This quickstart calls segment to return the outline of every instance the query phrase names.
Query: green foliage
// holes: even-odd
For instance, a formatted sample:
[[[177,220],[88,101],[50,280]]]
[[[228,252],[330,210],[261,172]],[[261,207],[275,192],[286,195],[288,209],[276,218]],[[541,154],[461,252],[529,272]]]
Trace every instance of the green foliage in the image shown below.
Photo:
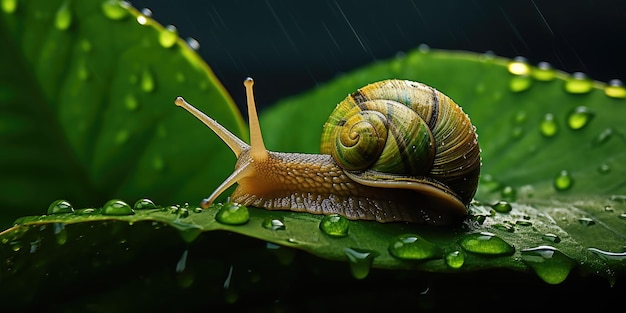
[[[239,136],[245,132],[241,117],[207,66],[175,33],[116,1],[3,1],[0,16],[1,61],[4,70],[0,76],[0,144],[2,148],[0,187],[1,222],[10,228],[0,234],[0,298],[4,304],[10,299],[16,307],[42,299],[78,310],[96,304],[100,309],[158,307],[168,302],[152,295],[165,294],[178,298],[191,293],[213,304],[205,307],[251,309],[244,304],[257,300],[264,308],[282,310],[281,302],[302,303],[310,309],[322,310],[314,296],[296,294],[303,289],[316,296],[320,292],[306,283],[327,283],[327,289],[343,296],[331,298],[349,307],[351,302],[372,303],[354,291],[334,291],[334,284],[361,281],[404,287],[377,291],[382,299],[411,299],[421,308],[429,308],[428,300],[446,304],[442,295],[416,301],[414,295],[432,286],[415,283],[426,278],[439,288],[470,301],[476,290],[436,282],[469,279],[489,292],[501,292],[496,275],[476,280],[472,273],[502,273],[541,294],[545,285],[597,286],[597,277],[607,286],[620,283],[626,271],[624,240],[626,233],[626,155],[623,118],[626,114],[625,89],[491,55],[418,49],[396,59],[378,62],[343,76],[298,97],[283,100],[261,116],[266,146],[274,151],[317,152],[321,127],[334,105],[359,87],[386,78],[411,79],[431,85],[458,102],[477,127],[483,160],[481,184],[467,220],[456,227],[439,228],[399,223],[388,224],[219,204],[202,212],[194,205],[170,206],[175,203],[195,203],[228,176],[235,157],[217,137],[172,103],[180,94],[201,108]],[[76,301],[62,290],[87,288]],[[148,196],[158,205],[143,199],[133,206],[125,204]],[[186,304],[203,305],[196,297]],[[93,288],[91,280],[107,282]],[[9,225],[19,215],[26,216]],[[540,287],[528,282],[541,281]]]
[[[208,105],[205,110],[236,134],[243,135],[245,127],[240,114],[209,68],[189,46],[173,32],[146,18],[143,26],[138,21],[139,13],[133,8],[115,1],[3,1],[3,11],[0,15],[0,60],[2,67],[0,79],[0,145],[4,153],[0,161],[0,205],[2,209],[0,224],[5,229],[20,215],[37,214],[50,203],[59,198],[71,199],[75,206],[101,206],[111,197],[138,198],[149,194],[154,200],[166,203],[177,203],[197,199],[219,184],[221,177],[228,174],[228,166],[207,166],[232,161],[232,153],[223,148],[222,141],[208,133],[201,124],[173,104],[174,99],[183,93],[188,100]]]

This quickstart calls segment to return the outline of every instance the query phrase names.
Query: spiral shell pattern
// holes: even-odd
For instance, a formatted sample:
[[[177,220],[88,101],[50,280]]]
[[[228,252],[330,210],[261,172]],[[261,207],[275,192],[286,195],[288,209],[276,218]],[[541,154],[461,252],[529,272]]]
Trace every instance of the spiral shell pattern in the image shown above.
[[[417,180],[429,181],[433,180],[443,185],[453,192],[456,197],[466,204],[470,202],[476,192],[480,168],[480,152],[476,131],[469,118],[455,102],[432,87],[416,82],[404,80],[385,80],[368,85],[347,96],[335,109],[324,126],[322,136],[321,153],[332,155],[337,163],[347,171],[362,171],[369,170],[402,177],[413,177]]]

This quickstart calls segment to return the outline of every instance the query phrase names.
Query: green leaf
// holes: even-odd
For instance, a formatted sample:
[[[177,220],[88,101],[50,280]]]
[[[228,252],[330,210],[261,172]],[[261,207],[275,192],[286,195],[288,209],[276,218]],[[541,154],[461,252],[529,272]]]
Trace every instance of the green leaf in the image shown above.
[[[111,1],[3,1],[3,11],[0,15],[0,59],[2,70],[0,77],[0,143],[3,149],[0,165],[0,205],[3,209],[0,225],[6,227],[20,215],[36,214],[54,200],[61,198],[71,199],[73,205],[86,206],[101,205],[111,197],[136,198],[148,195],[163,203],[196,201],[218,184],[233,162],[232,153],[223,148],[223,143],[185,112],[175,107],[173,100],[180,95],[207,106],[205,110],[238,135],[245,137],[247,132],[240,113],[206,64],[172,29],[163,27],[150,18],[146,18],[125,2]],[[226,162],[230,166],[206,166]],[[201,156],[183,160],[184,155]]]

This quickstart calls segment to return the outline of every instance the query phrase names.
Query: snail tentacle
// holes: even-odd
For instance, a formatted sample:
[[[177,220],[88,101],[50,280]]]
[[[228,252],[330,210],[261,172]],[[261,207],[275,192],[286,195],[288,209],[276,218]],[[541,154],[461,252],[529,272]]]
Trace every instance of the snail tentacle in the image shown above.
[[[213,119],[209,117],[202,112],[197,109],[187,102],[181,97],[177,97],[175,101],[176,105],[183,108],[200,120],[225,142],[238,158],[241,152],[250,148],[250,146],[227,129],[218,123]]]

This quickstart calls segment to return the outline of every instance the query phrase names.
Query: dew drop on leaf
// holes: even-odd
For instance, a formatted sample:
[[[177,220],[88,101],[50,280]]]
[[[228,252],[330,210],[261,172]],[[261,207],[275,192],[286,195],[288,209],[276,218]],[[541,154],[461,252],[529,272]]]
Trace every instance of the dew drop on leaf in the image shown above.
[[[528,63],[526,58],[518,56],[514,58],[512,62],[510,62],[507,66],[508,71],[512,74],[515,75],[522,75],[526,76],[530,74],[531,73],[531,69]]]
[[[623,84],[621,80],[615,79],[614,79],[610,81],[608,85],[605,89],[605,94],[610,97],[614,98],[618,98],[621,99],[626,98],[626,89]]]
[[[18,0],[2,0],[1,6],[2,4],[2,10],[6,13],[12,14],[13,13],[17,10],[18,4]]]
[[[509,213],[512,209],[512,207],[510,203],[506,201],[501,200],[492,205],[492,207],[496,212],[501,213]]]
[[[542,239],[553,243],[558,243],[562,240],[556,235],[551,233],[547,233],[542,236]]]
[[[567,121],[568,125],[571,129],[576,130],[584,128],[590,122],[594,115],[587,107],[583,106],[579,106],[572,111],[568,117]]]
[[[112,0],[107,0],[102,3],[101,9],[104,15],[108,18],[114,20],[121,20],[125,18],[129,13],[127,9],[131,6],[128,2],[124,1]]]
[[[593,86],[593,82],[589,79],[587,77],[584,73],[580,72],[575,72],[566,80],[565,85],[565,90],[570,93],[575,94],[582,94],[587,93],[591,91]]]
[[[389,246],[388,250],[391,255],[399,259],[416,260],[423,260],[437,258],[441,256],[441,250],[435,245],[416,235],[408,234],[406,235],[402,235],[394,239]]]
[[[445,261],[448,266],[449,267],[455,269],[461,268],[462,267],[464,263],[465,257],[463,252],[459,250],[455,250],[455,251],[450,252],[445,255]]]
[[[537,275],[548,284],[558,284],[564,281],[567,277],[575,264],[573,260],[554,247],[550,246],[539,246],[534,248],[524,249],[521,252],[522,261],[534,270]]]
[[[595,225],[595,221],[593,219],[586,217],[581,217],[583,218],[579,218],[578,221],[581,225],[586,226],[590,226]]]
[[[368,276],[370,270],[374,259],[378,254],[375,252],[359,249],[348,248],[344,248],[344,253],[348,260],[353,277],[357,279],[363,279]]]
[[[611,169],[611,167],[607,164],[602,164],[598,166],[598,173],[602,174],[606,174],[610,173]]]
[[[248,222],[250,217],[248,208],[242,205],[234,203],[228,203],[221,206],[218,211],[215,217],[217,221],[223,224],[232,225],[239,225],[244,224]]]
[[[555,120],[553,114],[549,113],[547,113],[541,122],[540,127],[540,131],[543,136],[548,137],[553,137],[558,131],[558,125]]]
[[[268,218],[263,221],[263,225],[262,226],[267,229],[274,230],[285,230],[286,228],[282,220],[273,218]]]
[[[122,129],[118,131],[115,136],[115,143],[120,145],[124,144],[127,140],[129,136],[128,130],[124,129]]]
[[[539,81],[549,81],[553,80],[556,76],[556,72],[553,68],[550,63],[546,62],[540,62],[537,66],[537,68],[533,70],[532,74],[533,78]]]
[[[84,39],[80,41],[79,45],[82,51],[85,52],[90,52],[92,49],[92,45],[90,41],[86,39]]]
[[[156,84],[155,83],[155,79],[153,75],[150,70],[147,68],[142,71],[141,76],[141,88],[144,92],[149,93],[153,92],[155,89]]]
[[[72,20],[72,12],[69,5],[69,1],[65,0],[63,3],[57,11],[56,13],[55,20],[55,27],[60,30],[66,30],[71,26]]]
[[[613,131],[612,128],[606,128],[595,137],[592,143],[593,143],[594,146],[598,146],[603,144],[607,142],[612,136],[613,135]]]
[[[478,254],[491,255],[510,255],[515,252],[515,248],[507,242],[491,233],[485,232],[476,233],[470,234],[462,238],[459,244],[466,251]]]
[[[337,237],[343,237],[348,235],[349,227],[349,223],[348,219],[340,215],[337,214],[325,215],[320,222],[319,227],[322,232],[330,236]]]
[[[176,27],[173,25],[168,25],[160,32],[159,37],[159,42],[162,47],[167,48],[173,47],[178,38],[178,33]]]
[[[510,79],[509,84],[509,90],[513,92],[521,92],[529,89],[532,85],[532,81],[530,77],[528,76],[515,76]]]
[[[603,260],[609,260],[622,261],[626,260],[626,252],[612,252],[606,251],[596,248],[591,247],[591,248],[586,249],[591,252]]]
[[[57,244],[62,245],[66,243],[68,238],[67,231],[65,227],[65,223],[54,223],[53,226],[53,230]]]
[[[573,184],[573,179],[567,170],[562,170],[555,179],[554,181],[554,185],[555,189],[559,191],[563,191],[567,190],[571,188]]]
[[[74,208],[68,201],[61,199],[54,201],[49,205],[47,212],[47,214],[57,214],[70,213],[74,213]]]
[[[142,210],[155,209],[156,207],[155,203],[150,199],[146,198],[142,198],[142,199],[137,200],[134,205],[134,210]]]
[[[106,215],[118,216],[127,215],[132,215],[135,213],[132,209],[128,204],[123,201],[117,199],[113,199],[106,202],[102,208],[101,214]]]
[[[131,111],[136,111],[140,106],[140,104],[137,98],[131,93],[128,93],[124,99],[124,103],[126,108]]]
[[[505,186],[501,191],[501,196],[505,199],[509,201],[515,201],[516,199],[517,193],[516,189],[511,186]]]
[[[186,40],[187,45],[193,50],[195,51],[199,50],[200,46],[200,44],[196,39],[189,37]]]

